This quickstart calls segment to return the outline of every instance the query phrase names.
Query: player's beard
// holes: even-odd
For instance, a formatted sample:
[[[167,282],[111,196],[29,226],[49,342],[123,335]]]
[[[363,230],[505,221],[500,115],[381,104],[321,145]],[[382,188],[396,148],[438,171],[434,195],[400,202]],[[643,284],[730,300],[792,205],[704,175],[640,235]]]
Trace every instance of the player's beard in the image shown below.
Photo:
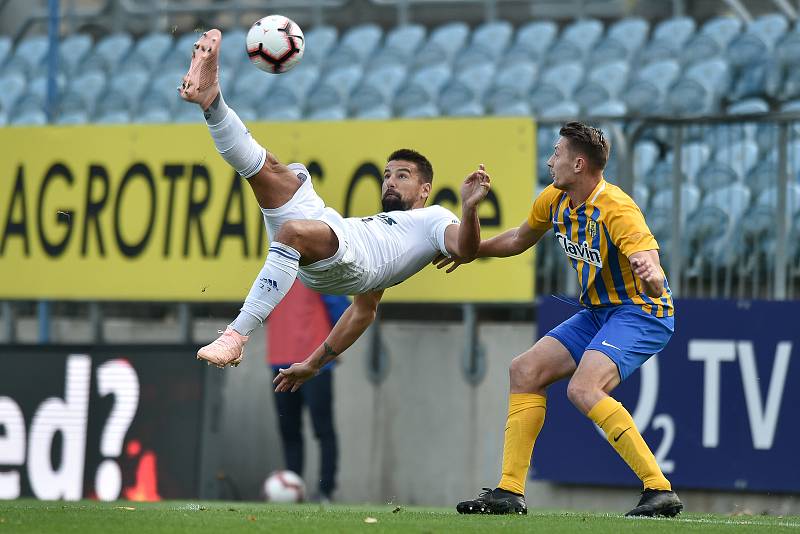
[[[382,207],[384,212],[397,211],[407,211],[409,207],[398,194],[390,194],[386,193],[382,198]]]

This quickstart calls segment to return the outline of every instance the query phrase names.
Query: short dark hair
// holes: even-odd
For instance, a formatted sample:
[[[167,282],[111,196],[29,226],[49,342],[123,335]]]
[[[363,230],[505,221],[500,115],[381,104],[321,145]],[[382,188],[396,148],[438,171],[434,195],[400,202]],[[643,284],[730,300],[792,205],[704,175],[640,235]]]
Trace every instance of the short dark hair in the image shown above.
[[[429,160],[423,154],[411,149],[398,149],[389,155],[386,162],[397,160],[409,161],[415,163],[418,171],[423,182],[432,183],[433,179],[433,168]]]
[[[610,149],[610,144],[605,138],[603,133],[600,129],[579,122],[573,121],[565,124],[559,131],[559,135],[569,140],[570,148],[585,155],[592,170],[601,171],[604,169],[609,157]]]

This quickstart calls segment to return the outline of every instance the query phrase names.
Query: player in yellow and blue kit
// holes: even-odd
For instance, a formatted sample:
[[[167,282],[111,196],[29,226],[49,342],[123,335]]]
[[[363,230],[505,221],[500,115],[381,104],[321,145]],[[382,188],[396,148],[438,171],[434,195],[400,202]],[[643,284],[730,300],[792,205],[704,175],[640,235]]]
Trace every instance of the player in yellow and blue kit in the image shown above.
[[[503,455],[502,477],[496,489],[487,489],[478,498],[457,504],[459,513],[528,513],[523,493],[535,441],[543,425],[546,408],[546,387],[569,376],[567,395],[574,405],[605,432],[608,441],[642,481],[644,489],[638,505],[626,515],[675,516],[684,507],[665,477],[627,410],[608,393],[666,345],[674,331],[674,308],[671,293],[659,261],[658,246],[637,205],[625,192],[605,180],[602,173],[609,156],[609,146],[600,130],[574,121],[564,126],[548,162],[553,182],[536,197],[527,220],[520,226],[481,243],[477,257],[509,257],[531,249],[552,227],[558,244],[579,276],[581,310],[541,338],[532,348],[513,359],[510,369],[510,396]],[[438,262],[439,269],[449,265],[448,273],[464,262],[448,258]]]

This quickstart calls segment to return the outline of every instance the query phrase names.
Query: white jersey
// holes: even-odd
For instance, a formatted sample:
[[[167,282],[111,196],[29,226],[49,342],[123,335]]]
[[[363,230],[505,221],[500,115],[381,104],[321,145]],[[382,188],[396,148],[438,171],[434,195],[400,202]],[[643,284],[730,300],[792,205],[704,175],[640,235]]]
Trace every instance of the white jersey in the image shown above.
[[[439,253],[449,255],[445,245],[445,229],[452,224],[458,224],[459,220],[451,211],[437,205],[431,207],[377,214],[373,217],[344,219],[354,244],[363,248],[367,256],[367,262],[370,268],[368,288],[383,289],[397,284],[417,273],[430,263]]]
[[[451,211],[437,205],[425,208],[381,213],[369,217],[344,219],[336,212],[328,207],[320,219],[328,224],[336,233],[340,243],[339,250],[334,257],[300,268],[299,278],[311,289],[330,294],[356,294],[388,288],[405,280],[421,270],[440,254],[450,255],[445,246],[445,229],[452,224],[459,224],[459,220]]]
[[[329,224],[339,240],[339,248],[333,257],[300,268],[298,276],[307,287],[323,293],[352,295],[388,288],[405,280],[420,271],[441,253],[449,256],[445,243],[445,228],[461,222],[452,212],[438,205],[405,211],[392,211],[368,217],[343,218],[337,211],[326,207],[314,190],[307,170],[301,164],[291,164],[290,168],[303,180],[301,187],[287,204],[276,209],[263,209],[270,240],[285,221],[293,219],[317,219]]]

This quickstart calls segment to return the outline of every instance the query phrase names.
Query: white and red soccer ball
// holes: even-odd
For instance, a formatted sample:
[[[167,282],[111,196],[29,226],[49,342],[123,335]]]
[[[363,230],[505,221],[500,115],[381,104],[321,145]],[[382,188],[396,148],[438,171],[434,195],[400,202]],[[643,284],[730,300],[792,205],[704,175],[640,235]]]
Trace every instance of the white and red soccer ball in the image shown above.
[[[305,488],[303,480],[294,472],[287,470],[274,471],[264,482],[263,487],[263,494],[266,501],[278,503],[292,503],[303,502],[305,495]]]
[[[246,49],[251,62],[258,68],[267,72],[276,74],[286,72],[298,64],[304,54],[305,42],[303,32],[297,24],[286,17],[279,15],[270,15],[255,22],[246,36]]]

